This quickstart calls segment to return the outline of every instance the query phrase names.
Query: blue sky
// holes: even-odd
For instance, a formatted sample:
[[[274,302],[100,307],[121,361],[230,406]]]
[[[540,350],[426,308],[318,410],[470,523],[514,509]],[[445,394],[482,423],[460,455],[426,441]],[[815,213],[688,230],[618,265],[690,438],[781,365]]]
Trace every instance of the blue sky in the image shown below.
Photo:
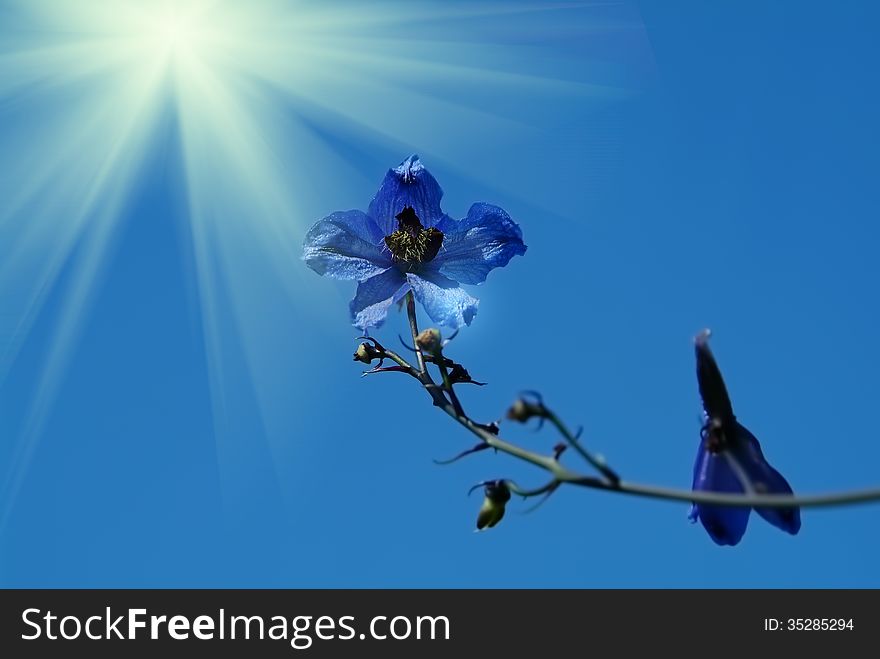
[[[0,215],[0,585],[9,586],[522,587],[878,587],[878,506],[804,511],[800,536],[785,536],[755,516],[740,546],[721,549],[687,519],[687,506],[564,488],[532,515],[514,501],[503,523],[487,533],[472,533],[480,497],[465,495],[472,483],[501,476],[540,485],[543,474],[488,451],[442,469],[432,464],[473,444],[403,376],[360,377],[346,308],[355,286],[319,278],[299,261],[301,239],[312,222],[337,209],[365,208],[388,167],[417,152],[445,189],[444,210],[460,218],[474,200],[500,204],[521,224],[529,251],[470,291],[481,299],[480,312],[449,348],[486,387],[461,391],[466,408],[478,419],[497,419],[520,390],[535,389],[626,478],[687,488],[700,435],[691,338],[706,326],[741,420],[799,493],[875,486],[880,449],[871,420],[878,396],[877,295],[878,62],[880,47],[872,32],[880,11],[870,3],[604,3],[446,2],[377,3],[370,12],[345,2],[192,3],[194,12],[175,22],[132,0],[129,13],[106,13],[87,1],[58,11],[45,2],[0,3],[0,135],[4,205]],[[505,424],[503,435],[535,450],[549,450],[558,437]],[[377,336],[393,344],[405,320],[395,313]]]

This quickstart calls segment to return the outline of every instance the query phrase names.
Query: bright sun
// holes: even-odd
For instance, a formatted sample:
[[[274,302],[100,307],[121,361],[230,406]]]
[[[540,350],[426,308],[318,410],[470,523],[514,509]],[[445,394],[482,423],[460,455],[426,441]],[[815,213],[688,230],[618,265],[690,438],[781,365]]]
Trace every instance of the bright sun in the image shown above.
[[[309,299],[312,276],[297,262],[302,230],[323,211],[337,207],[351,185],[374,186],[356,162],[369,152],[381,157],[370,174],[418,148],[435,163],[483,163],[487,147],[506,146],[530,124],[536,97],[548,107],[562,106],[554,100],[606,93],[589,81],[589,66],[568,79],[524,44],[516,28],[488,44],[474,26],[498,18],[501,31],[509,14],[529,12],[547,34],[569,30],[569,11],[545,11],[543,5],[476,0],[466,3],[326,0],[2,0],[0,39],[0,134],[5,148],[0,153],[0,247],[8,246],[0,263],[0,336],[0,383],[5,378],[48,299],[54,300],[51,334],[8,473],[0,473],[0,529],[51,407],[92,297],[100,290],[119,230],[148,186],[164,182],[175,207],[165,214],[179,223],[195,278],[212,396],[219,416],[227,401],[247,400],[224,375],[227,359],[242,360],[251,373],[261,409],[272,402],[262,397],[279,372],[266,331],[279,309],[262,307],[267,291],[281,285],[293,301]],[[492,168],[469,166],[474,175],[499,180]]]
[[[175,66],[196,59],[204,59],[208,52],[207,27],[216,22],[216,14],[201,11],[204,3],[190,2],[169,4],[158,3],[154,6],[146,3],[125,21],[116,24],[116,28],[130,46],[141,58],[161,62],[169,66]]]
[[[175,53],[180,49],[185,48],[195,40],[195,32],[190,22],[179,16],[175,15],[170,15],[161,19],[155,32],[155,36],[158,46],[163,50],[171,53]]]
[[[133,26],[135,31],[143,35],[146,41],[144,55],[149,51],[163,59],[170,65],[176,65],[189,60],[205,60],[211,52],[212,41],[215,46],[218,42],[235,43],[243,43],[237,38],[235,26],[223,20],[229,15],[225,12],[207,11],[204,3],[196,2],[169,5],[147,6],[140,10],[139,25]]]

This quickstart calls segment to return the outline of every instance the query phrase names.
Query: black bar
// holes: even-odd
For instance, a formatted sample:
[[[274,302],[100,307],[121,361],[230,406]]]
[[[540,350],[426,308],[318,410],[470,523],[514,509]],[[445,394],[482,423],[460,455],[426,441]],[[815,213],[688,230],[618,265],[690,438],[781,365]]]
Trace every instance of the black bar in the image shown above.
[[[115,657],[128,656],[191,657],[206,651],[224,656],[277,657],[305,654],[313,657],[357,656],[446,657],[460,651],[492,657],[549,656],[606,657],[610,655],[697,656],[706,659],[728,656],[756,657],[771,652],[809,651],[810,656],[873,657],[880,641],[880,595],[872,590],[303,590],[0,590],[0,645],[3,657],[64,656]],[[59,622],[66,616],[76,616],[81,630],[76,640],[47,640],[46,633],[60,635]],[[244,621],[231,622],[232,616],[262,617],[265,640],[244,639]],[[94,615],[89,630],[94,636],[107,634],[107,607],[112,621],[124,616],[109,632],[113,640],[86,639],[84,623]],[[134,619],[146,625],[135,629],[135,640],[119,640],[118,635],[128,636],[129,609],[146,609]],[[166,623],[173,616],[186,616],[186,623],[178,619],[175,634],[188,634],[187,640],[173,640]],[[200,615],[211,617],[200,622],[199,633],[214,640],[197,640],[192,625]],[[418,618],[436,617],[431,641],[430,620],[421,620],[421,639],[414,638]],[[73,637],[78,623],[68,618],[63,631]],[[167,618],[156,623],[157,640],[150,639],[152,616]],[[297,650],[291,647],[295,618],[300,631]],[[259,635],[260,622],[251,620],[248,634]],[[286,640],[267,639],[273,625],[277,637],[285,630]],[[379,617],[372,629],[386,640],[370,639],[372,619]],[[404,636],[409,628],[410,638],[395,641],[390,632]],[[40,637],[24,641],[22,635],[35,635],[39,626]],[[353,637],[346,640],[319,638],[323,636]],[[231,640],[230,625],[235,626],[237,639]],[[225,639],[219,641],[221,617]],[[443,621],[448,618],[448,639]],[[328,617],[316,628],[320,616]]]

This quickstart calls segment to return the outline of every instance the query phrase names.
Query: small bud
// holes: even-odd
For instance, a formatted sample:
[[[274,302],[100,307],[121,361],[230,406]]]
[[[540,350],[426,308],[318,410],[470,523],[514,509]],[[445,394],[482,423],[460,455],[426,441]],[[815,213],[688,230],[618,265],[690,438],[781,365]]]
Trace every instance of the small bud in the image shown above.
[[[507,412],[507,418],[523,423],[527,422],[530,418],[538,417],[542,418],[546,416],[546,410],[541,403],[533,403],[521,398],[516,400]]]
[[[502,479],[497,481],[490,481],[485,484],[485,496],[479,512],[476,525],[478,530],[482,530],[485,528],[491,528],[498,524],[504,516],[506,503],[511,499],[510,491]]]
[[[424,330],[416,336],[416,345],[422,350],[433,355],[439,353],[442,348],[442,339],[439,330],[435,328],[430,328]]]
[[[369,365],[374,359],[382,358],[380,353],[373,345],[366,343],[361,343],[353,356],[353,360],[362,362]]]

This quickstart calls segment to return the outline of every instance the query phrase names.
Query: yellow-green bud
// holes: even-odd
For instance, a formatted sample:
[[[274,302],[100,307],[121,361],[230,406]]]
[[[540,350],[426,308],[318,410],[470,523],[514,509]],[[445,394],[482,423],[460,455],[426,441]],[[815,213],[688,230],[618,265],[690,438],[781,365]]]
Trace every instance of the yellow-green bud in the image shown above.
[[[476,525],[478,530],[494,527],[503,518],[505,511],[505,504],[493,500],[488,497],[485,497],[479,511]]]
[[[511,496],[510,491],[506,483],[502,480],[488,481],[485,484],[485,497],[478,514],[477,523],[477,530],[482,530],[485,528],[491,528],[498,524],[504,516],[506,503],[510,500]]]
[[[380,357],[377,350],[371,345],[367,343],[361,343],[357,349],[353,356],[353,360],[362,362],[366,364],[371,364],[372,360]]]

